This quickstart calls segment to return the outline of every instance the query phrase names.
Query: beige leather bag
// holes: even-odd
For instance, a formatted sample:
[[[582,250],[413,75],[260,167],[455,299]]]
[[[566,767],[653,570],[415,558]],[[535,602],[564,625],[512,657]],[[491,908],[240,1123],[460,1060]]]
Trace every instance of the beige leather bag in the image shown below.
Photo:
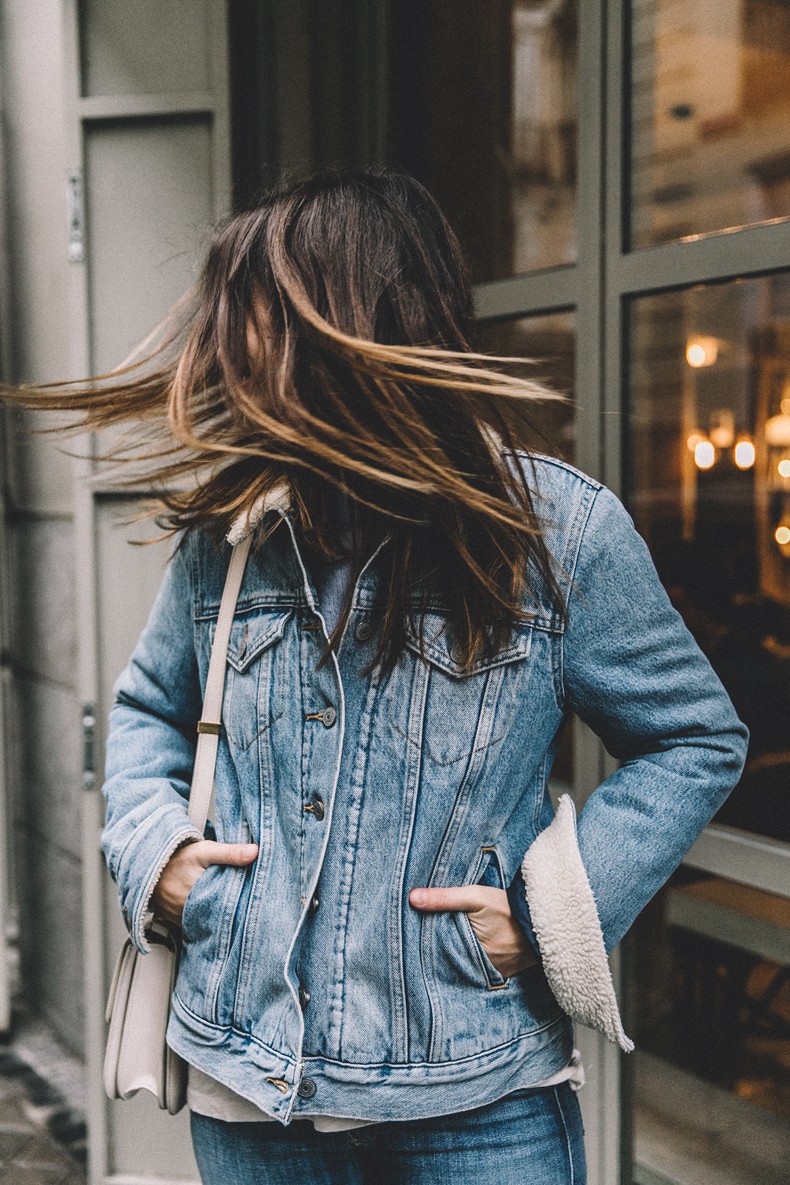
[[[146,934],[153,949],[143,955],[127,937],[119,954],[109,991],[105,1018],[109,1025],[104,1062],[104,1084],[108,1097],[126,1099],[143,1089],[155,1095],[160,1107],[175,1115],[186,1102],[187,1064],[166,1045],[165,1036],[180,953],[180,937],[170,926],[155,919]],[[251,541],[249,536],[234,546],[224,588],[210,660],[196,750],[188,812],[189,818],[202,834],[208,817],[213,813],[214,779],[229,636]]]

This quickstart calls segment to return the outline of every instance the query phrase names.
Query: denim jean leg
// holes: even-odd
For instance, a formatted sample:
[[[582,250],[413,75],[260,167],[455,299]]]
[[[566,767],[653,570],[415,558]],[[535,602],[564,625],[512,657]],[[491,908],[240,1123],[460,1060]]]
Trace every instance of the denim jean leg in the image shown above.
[[[228,1122],[190,1112],[192,1142],[203,1185],[363,1185],[364,1180],[358,1158],[345,1133],[317,1132],[309,1122],[293,1122],[287,1128],[276,1122]]]
[[[584,1132],[579,1102],[567,1081],[554,1087],[520,1090],[492,1104],[469,1111],[426,1120],[383,1124],[376,1148],[377,1165],[366,1160],[365,1185],[477,1185],[488,1181],[501,1185],[586,1185]]]

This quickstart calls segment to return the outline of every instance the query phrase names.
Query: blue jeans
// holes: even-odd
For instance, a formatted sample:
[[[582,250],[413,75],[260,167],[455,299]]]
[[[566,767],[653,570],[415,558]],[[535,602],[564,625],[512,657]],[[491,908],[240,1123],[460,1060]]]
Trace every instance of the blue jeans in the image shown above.
[[[190,1112],[194,1151],[204,1185],[401,1185],[476,1185],[490,1181],[502,1185],[586,1185],[582,1118],[576,1094],[565,1081],[557,1086],[518,1090],[493,1103],[475,1109],[428,1119],[381,1123],[344,1132],[317,1132],[309,1121],[295,1121],[285,1128],[278,1122],[226,1122]]]

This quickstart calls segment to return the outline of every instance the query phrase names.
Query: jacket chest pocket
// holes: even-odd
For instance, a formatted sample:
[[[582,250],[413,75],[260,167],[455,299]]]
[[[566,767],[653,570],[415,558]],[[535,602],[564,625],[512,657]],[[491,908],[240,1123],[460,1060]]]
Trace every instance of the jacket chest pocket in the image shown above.
[[[424,662],[416,630],[408,632],[406,657],[398,669],[408,680],[410,691],[396,682],[387,689],[387,713],[392,730],[411,746],[416,746],[432,766],[449,767],[466,761],[500,743],[510,727],[512,714],[509,704],[516,699],[515,691],[532,650],[533,630],[523,626],[514,632],[508,644],[496,653],[479,657],[469,672],[461,666],[459,652],[448,635],[445,620],[438,615],[430,614],[425,618]]]
[[[291,614],[291,610],[284,612],[258,612],[235,617],[232,625],[228,648],[222,711],[222,724],[229,743],[238,750],[246,750],[284,712],[284,676],[280,668],[283,662],[284,631]],[[216,628],[216,619],[209,622],[209,637],[212,644]]]

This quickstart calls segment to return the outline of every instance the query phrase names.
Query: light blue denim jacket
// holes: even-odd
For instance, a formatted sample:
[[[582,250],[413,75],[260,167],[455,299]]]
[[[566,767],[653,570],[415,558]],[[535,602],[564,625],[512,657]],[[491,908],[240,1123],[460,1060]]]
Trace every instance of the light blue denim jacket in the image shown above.
[[[259,857],[248,869],[210,865],[191,890],[184,906],[182,954],[167,1041],[189,1061],[287,1125],[295,1116],[324,1114],[374,1120],[405,1119],[462,1111],[542,1080],[566,1064],[573,1048],[573,1021],[593,1025],[627,1050],[607,957],[738,782],[749,737],[727,694],[663,589],[646,546],[621,502],[608,488],[566,463],[536,454],[527,472],[570,611],[566,628],[534,576],[531,621],[515,630],[507,644],[462,676],[438,600],[426,617],[427,663],[422,662],[415,633],[391,675],[361,674],[376,647],[374,600],[378,552],[371,557],[356,584],[351,615],[336,658],[317,670],[327,637],[320,606],[300,555],[287,499],[271,498],[231,532],[231,540],[281,517],[276,530],[250,555],[231,632],[216,779],[216,808],[212,838],[259,843]],[[133,940],[144,952],[151,891],[177,845],[198,834],[185,813],[203,690],[230,549],[192,530],[172,558],[145,630],[116,685],[107,748],[103,848]],[[425,914],[408,905],[409,888],[483,882],[506,888],[541,957],[539,963],[506,980],[492,964],[463,912]],[[553,808],[546,785],[564,712],[586,720],[621,766],[592,793],[578,817],[567,794]]]

